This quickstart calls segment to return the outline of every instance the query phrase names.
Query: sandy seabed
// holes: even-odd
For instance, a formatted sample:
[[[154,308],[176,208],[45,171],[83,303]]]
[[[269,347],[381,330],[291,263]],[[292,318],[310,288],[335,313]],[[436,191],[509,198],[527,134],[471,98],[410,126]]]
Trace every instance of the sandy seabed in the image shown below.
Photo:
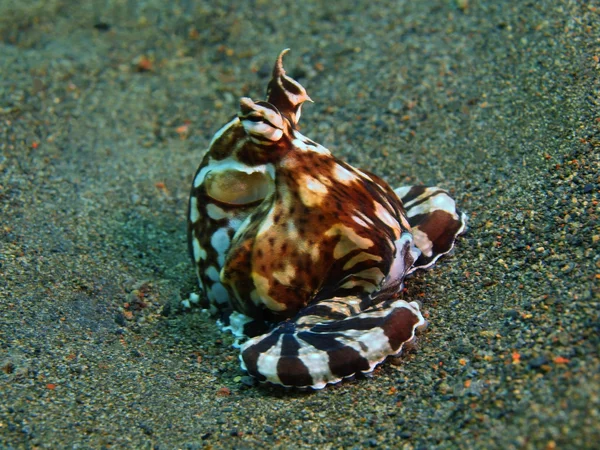
[[[0,1],[0,446],[4,448],[185,448],[493,448],[516,449],[593,448],[600,438],[599,286],[600,282],[600,31],[600,5],[581,1],[428,1],[267,3],[126,1],[82,2],[53,0],[20,2]],[[406,300],[420,299],[430,323],[414,351],[379,367],[373,375],[310,393],[254,385],[240,369],[231,336],[221,333],[212,318],[198,311],[184,312],[179,305],[196,287],[186,248],[185,214],[189,184],[211,135],[236,111],[239,96],[262,97],[275,56],[286,46],[292,49],[285,66],[307,89],[315,103],[304,107],[302,132],[356,166],[375,172],[394,185],[433,183],[450,190],[469,215],[469,228],[450,257],[407,280]]]

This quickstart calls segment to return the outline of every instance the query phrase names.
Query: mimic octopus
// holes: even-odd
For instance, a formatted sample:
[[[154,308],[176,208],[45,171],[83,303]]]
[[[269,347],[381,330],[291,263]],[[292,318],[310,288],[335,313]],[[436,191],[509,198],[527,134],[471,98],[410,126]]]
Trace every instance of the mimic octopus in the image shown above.
[[[277,58],[267,92],[267,101],[254,101],[247,97],[241,98],[239,112],[214,135],[193,180],[188,211],[188,243],[199,284],[213,313],[219,313],[239,336],[253,336],[241,345],[241,367],[260,381],[286,386],[320,388],[357,374],[370,372],[388,356],[399,354],[405,344],[414,339],[415,331],[426,324],[417,302],[409,302],[399,298],[405,277],[416,270],[432,266],[438,258],[453,248],[456,237],[465,230],[466,219],[447,192],[436,187],[410,186],[393,189],[381,178],[338,159],[326,148],[301,134],[297,128],[303,102],[311,100],[304,87],[286,74],[282,62],[286,49]]]

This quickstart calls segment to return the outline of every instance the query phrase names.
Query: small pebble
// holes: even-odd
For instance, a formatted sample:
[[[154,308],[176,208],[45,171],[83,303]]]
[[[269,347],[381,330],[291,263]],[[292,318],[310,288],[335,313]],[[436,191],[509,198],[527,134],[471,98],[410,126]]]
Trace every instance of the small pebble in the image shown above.
[[[402,430],[403,431],[400,431],[396,432],[396,436],[397,436],[403,439],[407,439],[411,438],[412,434],[411,432]]]
[[[546,364],[548,364],[548,361],[546,357],[542,356],[529,360],[528,365],[531,368],[537,369]]]

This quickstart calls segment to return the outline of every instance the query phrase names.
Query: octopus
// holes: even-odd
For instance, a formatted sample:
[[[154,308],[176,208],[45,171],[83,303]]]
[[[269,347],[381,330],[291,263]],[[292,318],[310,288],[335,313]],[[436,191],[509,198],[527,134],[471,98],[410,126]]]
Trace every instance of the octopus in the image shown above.
[[[247,339],[240,347],[241,368],[260,381],[291,387],[319,389],[360,373],[369,373],[390,355],[397,355],[414,340],[416,331],[426,325],[418,302],[400,299],[405,277],[418,269],[428,268],[453,248],[457,236],[465,230],[466,220],[447,191],[436,187],[406,186],[393,189],[381,178],[338,159],[326,148],[300,133],[298,128],[303,102],[313,102],[302,85],[285,73],[282,60],[288,49],[277,57],[264,101],[241,97],[238,113],[215,134],[194,177],[189,200],[187,227],[189,250],[205,303],[214,314],[220,314],[230,330]]]

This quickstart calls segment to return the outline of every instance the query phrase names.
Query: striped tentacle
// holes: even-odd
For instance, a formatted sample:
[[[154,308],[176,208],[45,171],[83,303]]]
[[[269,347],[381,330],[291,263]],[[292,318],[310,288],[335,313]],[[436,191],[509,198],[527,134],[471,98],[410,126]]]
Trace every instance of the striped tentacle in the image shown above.
[[[413,267],[408,273],[421,268],[427,268],[433,265],[439,257],[451,251],[454,246],[456,237],[466,231],[466,215],[458,210],[455,202],[446,191],[436,187],[416,186],[404,186],[393,190],[403,203],[407,219],[411,227],[414,243],[421,252]]]
[[[321,388],[361,372],[369,373],[388,356],[398,354],[406,343],[413,341],[415,330],[426,323],[416,302],[393,299],[382,302],[363,310],[364,306],[373,302],[370,298],[344,297],[324,300],[305,309],[294,319],[282,323],[269,333],[252,339],[243,344],[241,355],[242,367],[259,380],[286,386]]]

